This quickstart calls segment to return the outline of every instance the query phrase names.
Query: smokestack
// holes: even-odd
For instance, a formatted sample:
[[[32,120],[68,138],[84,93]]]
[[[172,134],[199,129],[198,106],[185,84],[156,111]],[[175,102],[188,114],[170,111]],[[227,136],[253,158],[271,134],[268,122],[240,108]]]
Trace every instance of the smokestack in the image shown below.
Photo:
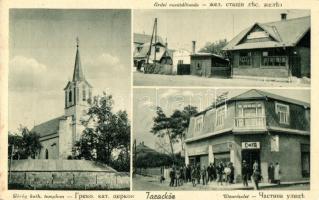
[[[196,50],[196,41],[192,41],[192,54],[195,54]]]
[[[281,19],[282,21],[287,19],[287,13],[281,13]]]

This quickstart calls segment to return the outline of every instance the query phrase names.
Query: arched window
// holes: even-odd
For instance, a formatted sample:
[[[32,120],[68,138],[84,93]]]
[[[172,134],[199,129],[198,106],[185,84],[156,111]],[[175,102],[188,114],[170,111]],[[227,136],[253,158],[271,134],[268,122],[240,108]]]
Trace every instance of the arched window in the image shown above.
[[[72,102],[72,91],[70,89],[69,94],[69,102]]]
[[[89,99],[93,98],[92,97],[92,92],[90,88],[89,93]]]
[[[82,91],[83,96],[81,97],[83,97],[83,101],[86,101],[86,90],[85,86],[83,86]]]
[[[45,159],[49,159],[49,153],[47,148],[45,151]]]

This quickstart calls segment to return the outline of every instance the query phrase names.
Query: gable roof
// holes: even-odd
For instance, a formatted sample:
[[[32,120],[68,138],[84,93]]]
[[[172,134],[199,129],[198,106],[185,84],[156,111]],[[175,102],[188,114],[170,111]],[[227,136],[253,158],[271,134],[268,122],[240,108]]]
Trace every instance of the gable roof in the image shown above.
[[[135,51],[133,56],[135,60],[136,59],[144,59],[146,58],[149,51],[150,43],[146,43],[140,46],[142,47],[141,50],[139,52]],[[160,51],[156,53],[156,60],[159,61],[160,61],[162,57],[172,57],[173,51],[173,50],[166,49],[166,48],[160,45]],[[150,56],[150,60],[155,57],[154,51],[153,49],[155,45],[152,45],[152,51]]]
[[[295,46],[300,40],[310,29],[310,15],[305,17],[296,18],[266,23],[257,23],[247,28],[242,31],[231,40],[222,50],[235,50],[246,49],[265,48],[280,47],[284,47]],[[239,44],[240,41],[250,33],[254,26],[258,26],[264,30],[267,34],[275,40],[273,41],[259,42],[245,43]]]
[[[144,34],[138,33],[134,33],[133,38],[134,43],[142,44],[149,43],[150,43],[151,39],[151,35]],[[163,39],[159,36],[157,36],[157,42],[159,42],[163,44],[164,44]]]
[[[42,137],[53,134],[58,133],[59,128],[59,124],[60,120],[65,118],[65,116],[61,116],[56,118],[55,118],[37,125],[33,127],[31,131],[35,132],[41,137]]]

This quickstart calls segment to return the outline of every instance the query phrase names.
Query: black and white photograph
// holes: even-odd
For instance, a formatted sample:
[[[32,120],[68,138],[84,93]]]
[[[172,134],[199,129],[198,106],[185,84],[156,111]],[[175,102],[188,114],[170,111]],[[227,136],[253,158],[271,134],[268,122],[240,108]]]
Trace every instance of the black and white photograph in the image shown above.
[[[130,185],[131,81],[131,10],[113,9],[9,9],[9,49],[8,122],[8,188],[15,190],[130,190]]]
[[[300,89],[248,89],[182,88],[134,88],[133,93],[133,190],[174,190],[202,190],[206,191],[215,190],[310,190],[310,90]]]
[[[275,87],[310,87],[311,67],[310,57],[311,45],[311,27],[309,10],[254,9],[202,10],[172,10],[161,9],[147,10],[134,10],[133,15],[133,42],[134,46],[133,63],[133,78],[134,86],[204,86],[214,87],[225,86],[247,86],[254,87],[258,86]]]

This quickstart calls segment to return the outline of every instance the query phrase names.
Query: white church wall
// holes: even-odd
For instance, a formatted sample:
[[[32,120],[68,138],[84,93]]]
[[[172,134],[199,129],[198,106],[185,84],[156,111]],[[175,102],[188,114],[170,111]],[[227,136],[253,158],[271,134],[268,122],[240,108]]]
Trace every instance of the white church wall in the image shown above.
[[[68,156],[72,155],[72,144],[73,146],[72,139],[72,117],[66,117],[68,118],[64,120],[60,120],[59,129],[59,137],[60,135],[59,144],[60,148],[59,149],[59,158],[62,159],[67,159]]]
[[[39,159],[46,159],[46,149],[48,152],[48,159],[58,159],[59,157],[59,137],[56,137],[54,138],[42,141],[41,142],[42,148],[39,155]]]

